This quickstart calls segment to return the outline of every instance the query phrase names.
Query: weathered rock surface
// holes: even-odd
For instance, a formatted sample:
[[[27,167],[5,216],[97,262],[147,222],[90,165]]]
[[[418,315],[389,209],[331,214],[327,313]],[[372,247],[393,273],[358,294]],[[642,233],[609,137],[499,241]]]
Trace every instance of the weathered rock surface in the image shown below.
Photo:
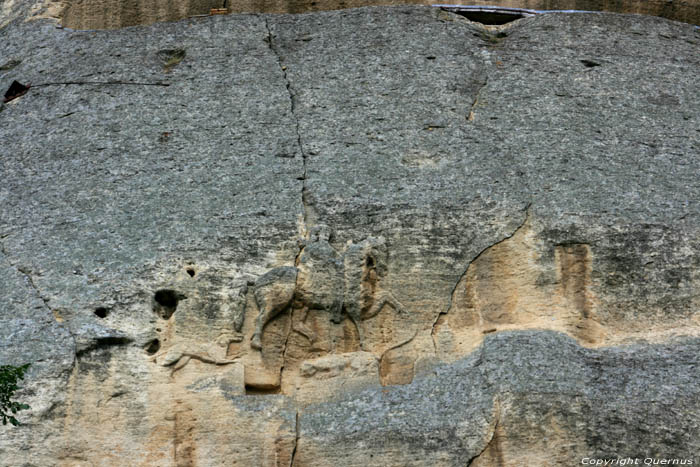
[[[1,9],[0,27],[13,19],[52,19],[67,27],[75,29],[114,29],[165,21],[174,21],[190,17],[227,13],[302,13],[372,6],[393,6],[411,4],[436,5],[441,4],[512,8],[543,11],[552,10],[602,11],[618,13],[651,15],[693,24],[700,24],[700,0],[617,0],[613,2],[605,0],[455,0],[440,2],[428,0],[224,0],[50,0],[5,0]],[[504,17],[497,17],[495,21],[501,21]]]
[[[297,16],[229,15],[111,31],[79,32],[56,28],[52,21],[14,22],[1,29],[0,84],[6,90],[14,80],[33,84],[27,93],[4,104],[1,111],[0,258],[0,363],[33,363],[20,397],[32,406],[20,428],[2,431],[2,463],[9,466],[188,465],[580,465],[582,458],[629,457],[700,461],[697,370],[700,341],[700,81],[700,32],[695,27],[656,18],[618,15],[544,15],[490,28],[431,7],[364,8]]]

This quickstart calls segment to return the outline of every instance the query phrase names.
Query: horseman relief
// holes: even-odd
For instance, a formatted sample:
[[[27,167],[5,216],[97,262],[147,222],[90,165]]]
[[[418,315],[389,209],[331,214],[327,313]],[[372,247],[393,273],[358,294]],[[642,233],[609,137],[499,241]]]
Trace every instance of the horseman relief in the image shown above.
[[[291,308],[301,309],[301,317],[293,329],[313,343],[317,336],[304,324],[309,310],[319,310],[326,313],[330,322],[337,324],[341,322],[344,314],[349,317],[357,329],[361,345],[364,349],[364,339],[361,321],[372,317],[379,313],[386,304],[402,315],[406,311],[399,301],[389,292],[381,289],[381,281],[387,270],[387,253],[384,239],[371,237],[356,244],[350,243],[341,254],[330,245],[330,230],[325,226],[318,226],[311,229],[308,240],[300,241],[300,252],[295,261],[295,266],[285,266],[272,269],[257,279],[251,287],[259,310],[253,335],[251,339],[251,348],[262,349],[262,334],[266,325],[279,314]]]

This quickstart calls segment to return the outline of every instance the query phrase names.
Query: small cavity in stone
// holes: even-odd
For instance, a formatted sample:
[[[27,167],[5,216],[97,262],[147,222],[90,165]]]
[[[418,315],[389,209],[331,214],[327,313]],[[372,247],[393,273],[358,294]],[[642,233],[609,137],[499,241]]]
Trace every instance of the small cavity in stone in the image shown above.
[[[247,385],[245,385],[245,395],[272,395],[281,393],[281,387],[267,388],[263,388]]]
[[[4,96],[3,102],[6,103],[23,95],[30,89],[31,85],[25,85],[15,80],[11,84],[5,93]]]
[[[169,319],[176,310],[179,300],[187,297],[173,290],[167,289],[157,290],[154,296],[154,312],[164,319]]]
[[[498,11],[483,11],[475,10],[471,11],[467,10],[458,10],[453,12],[473,22],[476,22],[485,25],[501,25],[509,23],[525,17],[525,15],[516,12]]]
[[[153,355],[157,353],[159,351],[160,347],[160,343],[159,339],[153,339],[146,345],[145,350],[149,355]]]
[[[103,307],[99,307],[95,309],[94,314],[100,318],[106,318],[109,313],[109,309]]]

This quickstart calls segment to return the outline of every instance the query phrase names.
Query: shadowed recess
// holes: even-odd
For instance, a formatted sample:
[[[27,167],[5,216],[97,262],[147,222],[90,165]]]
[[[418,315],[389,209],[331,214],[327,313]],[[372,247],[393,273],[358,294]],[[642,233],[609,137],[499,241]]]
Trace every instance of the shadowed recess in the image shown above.
[[[154,296],[154,312],[164,319],[169,319],[176,310],[178,305],[179,300],[187,298],[186,296],[174,290],[168,289],[157,290]]]

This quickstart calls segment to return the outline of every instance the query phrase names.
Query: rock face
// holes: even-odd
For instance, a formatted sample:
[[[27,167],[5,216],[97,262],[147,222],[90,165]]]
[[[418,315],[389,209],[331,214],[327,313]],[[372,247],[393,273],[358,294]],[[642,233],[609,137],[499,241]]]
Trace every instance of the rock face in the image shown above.
[[[428,0],[210,0],[5,0],[0,15],[0,27],[19,17],[30,19],[52,19],[60,21],[63,26],[74,29],[111,29],[184,19],[189,17],[216,14],[239,13],[300,13],[372,6],[384,6],[412,4],[433,5],[439,3],[444,4],[510,8],[534,10],[561,10],[602,11],[618,13],[651,15],[693,24],[700,24],[700,0],[617,0],[613,2],[605,0],[453,0],[445,3]]]
[[[370,6],[383,6],[407,4],[417,4],[430,5],[435,3],[493,6],[539,10],[580,10],[653,15],[694,24],[700,24],[700,1],[696,0],[668,1],[664,0],[619,0],[614,2],[599,0],[465,0],[442,2],[427,0],[286,0],[261,1],[257,0],[189,0],[176,2],[160,0],[146,2],[141,0],[68,0],[61,3],[50,0],[44,4],[44,8],[63,9],[63,26],[79,29],[110,29],[141,24],[148,24],[158,21],[170,21],[194,15],[209,14],[212,8],[225,8],[229,11],[241,13],[298,13]]]
[[[699,29],[657,18],[605,14],[543,15],[491,28],[432,7],[365,8],[295,16],[228,15],[112,31],[79,32],[56,28],[52,21],[14,22],[1,29],[0,84],[31,83],[28,92],[5,103],[1,110],[0,261],[0,363],[33,363],[19,398],[32,406],[17,429],[3,429],[1,465],[322,466],[580,465],[584,459],[623,458],[700,462],[700,389],[696,381],[700,346],[700,80]]]

